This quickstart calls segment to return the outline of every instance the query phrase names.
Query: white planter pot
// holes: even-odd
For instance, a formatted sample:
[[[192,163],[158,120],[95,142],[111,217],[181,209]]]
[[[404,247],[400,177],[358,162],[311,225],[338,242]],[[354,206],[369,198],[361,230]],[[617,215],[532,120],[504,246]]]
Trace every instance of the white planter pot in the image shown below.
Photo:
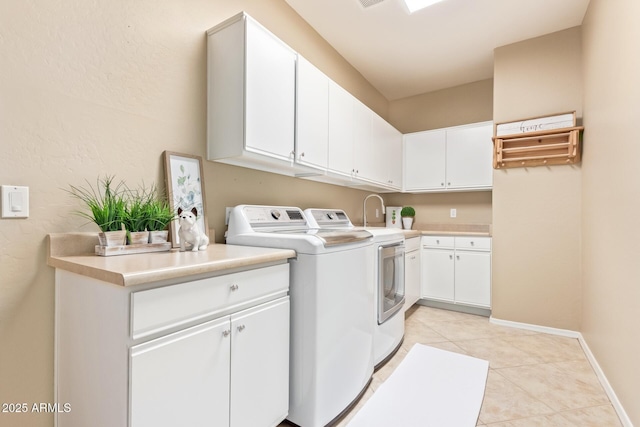
[[[126,231],[122,230],[120,231],[116,231],[102,232],[98,233],[99,242],[100,246],[122,246],[126,244]]]
[[[142,231],[138,232],[129,232],[129,244],[133,245],[146,244],[149,242],[149,232],[147,231]]]
[[[403,229],[411,230],[412,226],[414,219],[413,217],[403,217],[402,219]]]
[[[168,230],[163,230],[159,231],[150,231],[149,243],[166,243],[168,240]]]

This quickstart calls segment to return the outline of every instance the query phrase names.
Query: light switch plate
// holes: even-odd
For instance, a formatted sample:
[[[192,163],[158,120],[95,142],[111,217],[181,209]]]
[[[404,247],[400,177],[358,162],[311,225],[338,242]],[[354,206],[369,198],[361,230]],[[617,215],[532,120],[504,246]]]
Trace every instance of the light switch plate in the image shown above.
[[[450,217],[452,218],[456,218],[457,216],[457,209],[453,208],[451,209],[450,210]]]
[[[2,218],[25,218],[29,217],[29,187],[21,186],[2,185],[0,188],[2,203]]]

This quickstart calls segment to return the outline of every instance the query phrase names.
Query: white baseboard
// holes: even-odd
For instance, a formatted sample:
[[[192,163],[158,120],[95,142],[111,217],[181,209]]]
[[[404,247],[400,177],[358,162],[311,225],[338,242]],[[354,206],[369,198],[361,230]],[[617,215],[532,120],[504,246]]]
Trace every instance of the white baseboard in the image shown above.
[[[624,427],[634,427],[631,421],[614,391],[581,333],[576,331],[555,328],[531,324],[503,320],[490,317],[490,323],[502,326],[510,327],[555,335],[572,338],[577,338],[585,354],[608,397],[621,422]]]
[[[572,338],[580,338],[581,334],[575,331],[555,328],[537,325],[497,319],[492,316],[490,318],[490,322],[497,325],[510,327],[555,335]]]
[[[600,367],[595,357],[581,334],[578,339],[586,356],[595,372],[601,384],[608,396],[621,422],[624,427],[633,427],[632,423],[625,411],[615,392],[608,381],[604,373]]]

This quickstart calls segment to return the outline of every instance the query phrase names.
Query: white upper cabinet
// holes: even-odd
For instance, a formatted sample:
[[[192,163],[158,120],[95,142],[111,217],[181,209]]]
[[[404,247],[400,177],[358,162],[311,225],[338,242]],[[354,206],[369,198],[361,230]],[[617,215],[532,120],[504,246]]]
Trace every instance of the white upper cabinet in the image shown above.
[[[354,171],[354,127],[353,123],[354,109],[354,98],[344,89],[334,82],[330,80],[329,85],[329,111],[328,116],[329,120],[328,133],[329,140],[328,155],[328,171],[334,174],[348,178],[352,177]]]
[[[490,122],[404,135],[302,57],[245,13],[240,13],[208,31],[208,64],[207,159],[270,172],[301,177],[374,191],[404,191],[409,192],[489,190],[492,186],[492,126]]]
[[[446,142],[446,131],[442,129],[430,131],[418,132],[404,135],[404,191],[429,190],[444,190],[446,182],[445,170]]]
[[[308,166],[323,170],[327,169],[329,146],[329,78],[303,57],[298,55],[297,67],[296,108],[296,162]]]
[[[275,172],[295,175],[295,169],[291,165],[294,155],[295,123],[296,53],[262,26],[245,14],[241,13],[208,31],[208,159]]]
[[[333,82],[329,83],[329,140],[328,171],[330,175],[342,177],[342,184],[378,191],[401,191],[402,161],[402,137],[401,133],[357,99]]]
[[[488,190],[492,188],[493,171],[492,166],[492,122],[484,122],[474,124],[408,134],[404,135],[404,191],[409,192],[432,191],[455,191]]]
[[[372,119],[372,136],[369,150],[374,158],[370,160],[374,166],[374,180],[389,189],[400,191],[402,187],[402,134],[391,125],[379,116],[374,113]]]
[[[354,177],[374,182],[376,182],[376,170],[375,149],[372,143],[372,125],[373,113],[368,107],[358,100],[354,98],[353,105],[354,105],[353,124],[354,168],[355,170]]]
[[[263,151],[278,157],[289,159],[294,146],[295,90],[295,76],[296,54],[268,31],[251,19],[246,19],[246,75],[245,110],[246,148]]]
[[[492,161],[493,157],[493,146],[492,139],[493,127],[491,121],[479,125],[475,125],[458,127],[447,130],[447,155],[446,159],[447,185],[448,189],[481,188],[491,188],[493,173]]]

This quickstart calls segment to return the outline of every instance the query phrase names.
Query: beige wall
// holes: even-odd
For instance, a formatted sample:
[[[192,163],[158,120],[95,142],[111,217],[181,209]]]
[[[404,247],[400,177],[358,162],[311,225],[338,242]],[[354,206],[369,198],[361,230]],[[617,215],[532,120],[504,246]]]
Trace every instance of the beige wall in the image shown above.
[[[70,213],[80,207],[62,191],[70,185],[95,180],[98,175],[114,174],[131,185],[146,182],[164,183],[161,152],[169,150],[205,156],[206,126],[206,29],[244,9],[380,114],[386,116],[387,101],[281,0],[135,1],[85,2],[77,0],[27,2],[0,2],[0,148],[0,184],[27,185],[31,193],[31,217],[24,220],[0,220],[0,402],[53,402],[54,270],[46,266],[45,234],[53,232],[98,230]],[[209,224],[219,230],[217,241],[222,239],[225,206],[241,203],[266,203],[298,205],[327,204],[344,206],[350,214],[359,217],[365,192],[273,175],[205,161],[204,169]],[[0,415],[0,426],[52,426],[52,414]]]
[[[552,167],[518,168],[494,171],[493,210],[493,259],[492,314],[495,318],[573,330],[580,330],[581,302],[580,270],[581,266],[581,168],[577,166],[550,166]],[[500,122],[575,110],[582,116],[581,73],[581,33],[579,27],[496,49],[494,53],[494,121]]]
[[[401,132],[406,133],[492,120],[493,116],[493,79],[490,79],[432,92],[389,102],[389,115],[388,120]]]
[[[640,239],[638,216],[640,209],[640,172],[638,166],[640,151],[637,134],[637,126],[640,115],[640,59],[638,52],[639,28],[636,21],[640,13],[640,3],[635,0],[591,0],[583,26],[584,76],[584,109],[585,143],[583,161],[582,233],[583,239],[583,302],[582,333],[634,425],[640,425],[640,368],[637,363],[640,352],[640,250],[637,244]]]
[[[384,195],[385,203],[389,206],[411,206],[415,208],[416,214],[414,229],[428,229],[430,224],[492,224],[492,191],[480,191],[475,192],[430,193],[424,194],[398,194]],[[456,208],[457,218],[450,218],[450,208]]]
[[[401,132],[406,133],[492,120],[493,114],[493,79],[481,81],[432,92],[389,102],[389,121]],[[390,206],[399,206],[412,205],[416,210],[416,227],[434,223],[481,224],[490,224],[492,220],[492,192],[453,192],[451,193],[433,193],[408,195],[398,194],[384,195],[385,203]],[[450,218],[450,208],[457,208],[457,218]]]

